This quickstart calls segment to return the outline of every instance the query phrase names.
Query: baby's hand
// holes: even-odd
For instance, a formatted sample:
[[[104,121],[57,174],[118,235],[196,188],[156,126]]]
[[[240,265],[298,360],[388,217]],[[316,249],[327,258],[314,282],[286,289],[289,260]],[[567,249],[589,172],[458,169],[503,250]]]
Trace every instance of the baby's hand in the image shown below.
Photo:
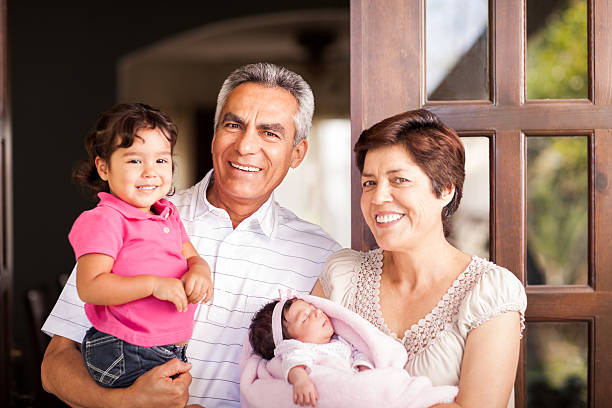
[[[155,298],[172,302],[180,313],[187,310],[187,298],[183,287],[183,283],[181,280],[174,278],[167,278],[154,276],[152,294]]]
[[[188,301],[193,304],[203,301],[207,301],[212,298],[213,290],[213,286],[209,266],[205,263],[196,263],[192,264],[188,272],[183,275],[182,280],[184,283],[184,291]]]
[[[315,386],[313,382],[307,377],[293,384],[293,399],[295,404],[302,406],[306,405],[310,405],[316,407],[317,402],[318,398],[318,394]]]
[[[318,395],[315,385],[311,380],[304,366],[296,366],[291,368],[288,374],[288,380],[293,386],[293,399],[294,403],[301,406],[310,405],[316,407]]]

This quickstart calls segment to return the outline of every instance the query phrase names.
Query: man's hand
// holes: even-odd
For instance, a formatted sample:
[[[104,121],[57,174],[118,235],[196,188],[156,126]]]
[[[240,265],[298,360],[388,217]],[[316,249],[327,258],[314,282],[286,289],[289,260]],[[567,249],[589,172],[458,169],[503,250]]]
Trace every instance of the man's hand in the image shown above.
[[[156,367],[141,376],[129,387],[125,389],[127,392],[122,401],[122,406],[172,408],[184,408],[189,398],[188,388],[192,380],[191,373],[190,375],[191,363],[185,363],[177,359],[174,359],[164,364]],[[191,407],[198,407],[198,405],[191,405]]]
[[[179,312],[183,312],[187,311],[187,299],[182,281],[175,278],[166,278],[153,276],[153,284],[152,295],[157,299],[169,301],[174,304],[176,308]]]
[[[212,297],[213,291],[213,287],[210,270],[206,262],[191,262],[188,272],[183,275],[182,280],[184,283],[184,290],[189,303],[195,304],[201,301],[209,301]]]
[[[288,376],[288,380],[293,386],[293,399],[294,403],[301,406],[310,405],[316,407],[318,396],[316,388],[309,376],[304,366],[297,366],[290,369]]]

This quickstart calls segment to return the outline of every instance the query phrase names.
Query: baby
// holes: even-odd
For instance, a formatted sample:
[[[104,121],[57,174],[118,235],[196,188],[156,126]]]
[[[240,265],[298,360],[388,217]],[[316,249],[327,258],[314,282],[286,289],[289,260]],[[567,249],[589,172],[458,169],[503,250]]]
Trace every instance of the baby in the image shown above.
[[[309,303],[301,299],[293,299],[274,301],[267,304],[255,314],[250,325],[249,340],[254,351],[262,357],[269,360],[278,355],[282,358],[282,370],[284,378],[293,386],[293,400],[295,404],[316,406],[318,398],[317,390],[309,375],[313,365],[319,357],[333,355],[338,356],[345,363],[347,370],[360,371],[375,368],[365,355],[357,350],[347,341],[335,334],[334,328],[330,319],[326,314]]]

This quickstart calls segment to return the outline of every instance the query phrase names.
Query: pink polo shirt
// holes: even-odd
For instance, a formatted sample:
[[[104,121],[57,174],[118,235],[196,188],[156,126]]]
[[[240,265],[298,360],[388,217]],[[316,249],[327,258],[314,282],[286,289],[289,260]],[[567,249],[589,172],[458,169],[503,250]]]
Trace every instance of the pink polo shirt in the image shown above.
[[[154,214],[148,214],[107,193],[99,193],[100,203],[93,209],[82,213],[75,222],[69,234],[69,239],[77,259],[84,254],[93,253],[105,254],[115,259],[111,273],[123,276],[150,275],[179,278],[188,270],[186,259],[181,254],[182,244],[189,240],[175,206],[166,199],[161,199],[153,205]],[[196,305],[190,304],[187,312],[178,312],[173,303],[149,297],[115,306],[104,306],[85,304],[85,310],[89,321],[99,330],[136,345],[149,347],[177,343],[188,340],[191,336]]]

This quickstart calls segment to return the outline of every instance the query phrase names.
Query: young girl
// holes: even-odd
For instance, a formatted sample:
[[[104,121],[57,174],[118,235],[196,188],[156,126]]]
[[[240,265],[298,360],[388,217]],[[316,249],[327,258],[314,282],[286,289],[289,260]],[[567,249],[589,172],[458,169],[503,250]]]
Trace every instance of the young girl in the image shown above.
[[[210,300],[213,290],[209,267],[190,243],[175,206],[165,199],[172,186],[173,166],[172,155],[177,136],[177,128],[170,118],[158,110],[143,104],[119,104],[103,113],[85,140],[88,159],[77,166],[73,175],[76,182],[91,189],[101,199],[96,207],[79,215],[70,232],[69,239],[77,259],[77,290],[85,305],[86,314],[93,326],[83,339],[82,352],[88,371],[96,382],[105,387],[127,387],[146,371],[171,359],[178,358],[184,361],[186,344],[191,335],[196,304],[203,300]]]
[[[255,314],[250,325],[249,340],[254,351],[262,357],[269,360],[276,356],[282,356],[282,372],[284,377],[293,387],[293,400],[295,404],[316,406],[318,395],[316,388],[309,375],[313,365],[321,355],[336,355],[346,362],[345,369],[359,371],[375,368],[364,354],[360,352],[348,342],[335,334],[332,322],[326,314],[309,303],[301,299],[289,299],[284,301],[274,301],[266,305]]]

